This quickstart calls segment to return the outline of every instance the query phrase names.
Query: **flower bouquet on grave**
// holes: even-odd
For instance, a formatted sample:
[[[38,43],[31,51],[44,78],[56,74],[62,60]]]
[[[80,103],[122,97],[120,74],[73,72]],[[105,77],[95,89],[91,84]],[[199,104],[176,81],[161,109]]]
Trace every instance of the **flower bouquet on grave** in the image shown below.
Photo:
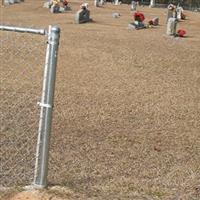
[[[186,31],[181,29],[180,28],[177,32],[177,36],[180,37],[184,37],[186,33]]]
[[[142,22],[145,20],[144,14],[140,12],[138,12],[138,11],[134,13],[133,16],[135,21]]]

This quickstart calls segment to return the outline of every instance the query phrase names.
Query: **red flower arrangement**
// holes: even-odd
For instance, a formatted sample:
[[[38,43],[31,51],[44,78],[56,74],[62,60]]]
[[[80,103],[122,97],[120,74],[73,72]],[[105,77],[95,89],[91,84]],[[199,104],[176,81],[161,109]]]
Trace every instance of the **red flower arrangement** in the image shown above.
[[[180,28],[177,32],[177,35],[180,37],[184,37],[184,36],[186,33],[186,31],[181,29]]]
[[[133,16],[134,16],[135,21],[143,22],[145,19],[144,14],[137,11],[138,12],[135,12]]]

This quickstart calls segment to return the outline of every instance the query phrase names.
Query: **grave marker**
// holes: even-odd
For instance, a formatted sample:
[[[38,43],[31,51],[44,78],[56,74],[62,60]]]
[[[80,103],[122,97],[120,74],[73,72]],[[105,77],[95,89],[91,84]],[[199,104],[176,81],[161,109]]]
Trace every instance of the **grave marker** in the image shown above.
[[[177,20],[176,18],[169,18],[168,21],[167,26],[167,30],[166,34],[170,36],[175,36],[176,34]]]
[[[151,7],[151,8],[155,7],[155,0],[151,0],[150,3],[149,7]]]
[[[120,5],[121,3],[122,2],[118,0],[114,0],[114,5]]]
[[[78,10],[75,16],[75,23],[78,24],[89,22],[91,21],[90,16],[90,12],[86,7],[82,7],[79,11]]]
[[[131,10],[134,11],[136,10],[137,6],[137,2],[136,1],[132,1],[131,4]]]
[[[99,7],[100,2],[98,1],[100,0],[95,0],[94,2],[94,6],[97,7]]]
[[[169,4],[167,10],[168,8],[167,14],[167,18],[166,23],[168,23],[168,19],[171,18],[176,18],[177,14],[176,13],[176,6],[172,4]]]

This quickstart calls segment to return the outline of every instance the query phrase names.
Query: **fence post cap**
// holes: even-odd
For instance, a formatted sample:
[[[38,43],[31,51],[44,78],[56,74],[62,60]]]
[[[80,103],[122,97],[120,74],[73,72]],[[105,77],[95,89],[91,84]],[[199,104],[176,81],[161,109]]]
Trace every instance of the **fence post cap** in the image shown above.
[[[52,26],[51,27],[51,31],[55,33],[60,33],[60,27],[56,25]]]

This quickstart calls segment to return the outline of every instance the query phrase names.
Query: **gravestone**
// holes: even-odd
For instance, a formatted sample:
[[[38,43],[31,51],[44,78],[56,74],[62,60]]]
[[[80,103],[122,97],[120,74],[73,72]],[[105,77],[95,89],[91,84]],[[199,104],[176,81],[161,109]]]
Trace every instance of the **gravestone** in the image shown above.
[[[44,3],[43,7],[46,8],[50,9],[52,4],[50,1],[48,1]]]
[[[16,2],[13,0],[5,0],[4,3],[6,5],[14,4]]]
[[[155,7],[155,0],[151,0],[150,3],[149,7],[151,7],[151,8]]]
[[[50,8],[50,12],[53,13],[59,13],[60,11],[60,7],[57,5],[52,5]]]
[[[177,20],[176,18],[169,18],[168,21],[167,26],[167,30],[166,34],[170,36],[175,36],[176,34]]]
[[[91,21],[90,16],[90,11],[88,9],[84,8],[82,9],[81,9],[76,13],[75,18],[75,23],[78,24],[89,22]]]
[[[167,23],[169,18],[173,18],[173,13],[174,11],[170,9],[168,9],[167,16],[167,21],[166,21]]]
[[[4,0],[3,3],[4,5],[8,5],[16,3],[19,3],[23,1],[21,0]]]
[[[105,1],[104,0],[100,0],[99,3],[101,6],[105,4]]]
[[[136,21],[132,23],[130,23],[128,24],[128,28],[133,30],[137,30],[146,28],[145,24],[142,22]]]
[[[112,16],[114,18],[119,18],[121,16],[120,13],[113,13]]]
[[[182,19],[183,8],[181,7],[177,7],[176,11],[177,13],[177,19],[180,20]]]
[[[131,10],[134,11],[136,10],[137,6],[137,2],[136,1],[132,1],[131,4]]]
[[[4,0],[3,4],[4,2],[4,5],[10,5],[11,4],[9,0]]]
[[[168,19],[171,18],[176,18],[177,17],[176,6],[172,5],[174,4],[170,4],[168,5],[167,18],[166,23],[168,23]]]
[[[59,1],[49,1],[44,3],[44,7],[49,8],[51,13],[63,13],[67,11],[67,10],[71,10],[69,6],[68,7],[68,2],[63,0]]]
[[[121,3],[122,2],[118,0],[114,0],[114,5],[120,5]]]
[[[95,0],[94,2],[94,6],[97,7],[99,7],[100,2],[98,1],[100,0]]]

